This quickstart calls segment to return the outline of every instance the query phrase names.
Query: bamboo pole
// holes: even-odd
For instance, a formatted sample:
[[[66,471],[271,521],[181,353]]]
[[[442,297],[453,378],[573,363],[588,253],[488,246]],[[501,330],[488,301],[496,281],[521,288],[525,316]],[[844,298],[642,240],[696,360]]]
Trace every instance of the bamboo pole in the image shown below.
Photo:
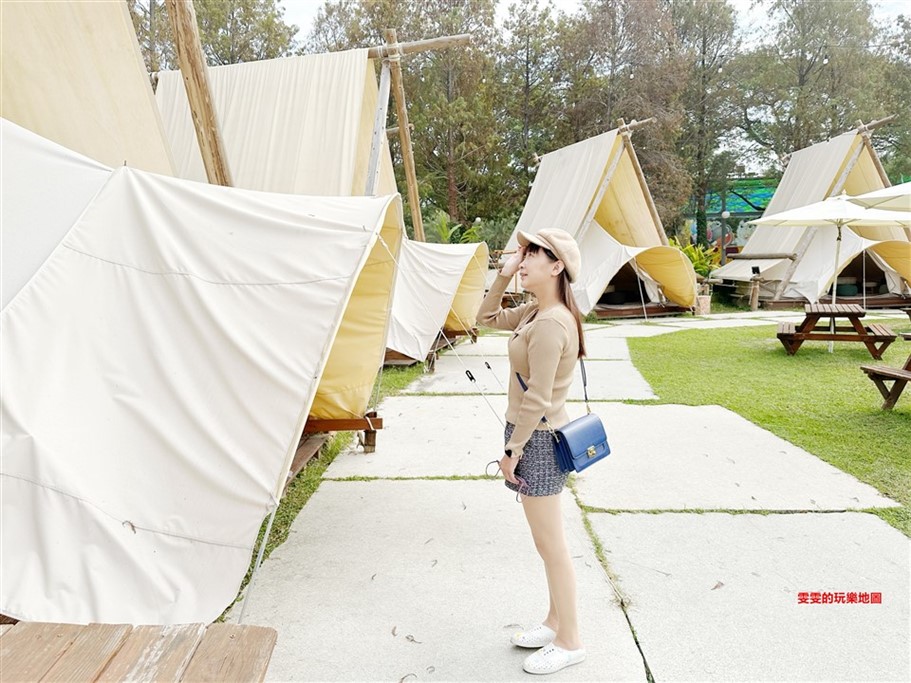
[[[669,242],[659,215],[631,141],[631,135],[632,131],[642,126],[657,121],[655,117],[641,121],[634,120],[627,125],[622,118],[618,120],[618,128],[623,140],[624,146],[628,151],[636,176],[641,188],[654,223],[661,244],[667,246]]]
[[[369,48],[366,56],[370,59],[385,58],[394,54],[402,55],[431,50],[442,49],[450,47],[470,44],[470,34],[459,34],[455,35],[398,44],[394,43],[390,44],[387,37],[387,44]]]
[[[174,39],[179,64],[186,90],[195,129],[208,180],[213,184],[228,186],[232,184],[223,142],[217,121],[208,80],[207,67],[200,42],[196,17],[192,0],[165,0]]]
[[[389,62],[392,79],[392,91],[395,102],[399,133],[405,172],[409,204],[411,214],[415,240],[422,242],[426,241],[423,225],[410,130],[405,102],[405,95],[401,70],[401,56],[397,39],[397,33],[395,29],[387,28],[385,32],[389,56],[383,60]]]

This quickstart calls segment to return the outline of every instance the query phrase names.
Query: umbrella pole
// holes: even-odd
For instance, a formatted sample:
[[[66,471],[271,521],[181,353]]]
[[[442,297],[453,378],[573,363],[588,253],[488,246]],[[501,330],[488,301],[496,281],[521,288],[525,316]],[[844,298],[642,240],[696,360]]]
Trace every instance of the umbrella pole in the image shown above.
[[[835,272],[833,277],[832,292],[832,301],[833,307],[836,303],[837,291],[837,283],[839,271],[840,257],[840,250],[842,235],[842,227],[841,223],[836,223],[837,232],[835,262]],[[835,318],[833,315],[830,319],[830,334],[835,335]],[[830,340],[828,346],[829,353],[834,353],[834,341]]]

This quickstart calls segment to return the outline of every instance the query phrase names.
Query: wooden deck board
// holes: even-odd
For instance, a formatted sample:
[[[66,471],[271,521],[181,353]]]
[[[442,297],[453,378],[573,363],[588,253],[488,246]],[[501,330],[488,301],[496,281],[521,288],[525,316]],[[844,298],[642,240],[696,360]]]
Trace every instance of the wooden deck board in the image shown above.
[[[91,624],[82,628],[71,645],[41,679],[41,681],[94,681],[123,644],[132,630],[132,626],[123,624]]]
[[[184,675],[183,680],[196,682],[234,680],[263,681],[277,638],[277,633],[274,629],[266,627],[244,626],[223,623],[211,625]]]
[[[27,623],[20,622],[7,631],[0,642],[0,661],[2,661],[2,677],[4,681],[37,681],[41,679],[72,644],[83,627],[79,625],[35,622]]]
[[[158,626],[138,626],[134,628],[117,654],[109,663],[97,680],[111,683],[117,681],[154,681],[163,683],[167,681],[180,681],[206,631],[206,625],[199,623],[164,627]]]

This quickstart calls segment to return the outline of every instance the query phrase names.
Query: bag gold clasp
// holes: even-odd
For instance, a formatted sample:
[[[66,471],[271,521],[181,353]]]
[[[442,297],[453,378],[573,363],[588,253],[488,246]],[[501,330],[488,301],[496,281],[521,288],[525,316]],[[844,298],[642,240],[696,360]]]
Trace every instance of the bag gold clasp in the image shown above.
[[[594,458],[596,455],[596,450],[594,446],[589,446],[587,449],[587,455],[589,459]]]

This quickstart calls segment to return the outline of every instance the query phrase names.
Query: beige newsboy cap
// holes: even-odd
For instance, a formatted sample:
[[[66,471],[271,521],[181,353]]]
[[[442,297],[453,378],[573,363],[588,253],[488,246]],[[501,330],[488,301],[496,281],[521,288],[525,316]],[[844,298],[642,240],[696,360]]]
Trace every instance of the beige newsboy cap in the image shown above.
[[[517,235],[518,243],[522,246],[527,246],[532,243],[550,250],[563,264],[569,278],[570,282],[575,282],[581,268],[581,254],[575,239],[567,232],[560,229],[544,229],[535,234],[519,231]]]

